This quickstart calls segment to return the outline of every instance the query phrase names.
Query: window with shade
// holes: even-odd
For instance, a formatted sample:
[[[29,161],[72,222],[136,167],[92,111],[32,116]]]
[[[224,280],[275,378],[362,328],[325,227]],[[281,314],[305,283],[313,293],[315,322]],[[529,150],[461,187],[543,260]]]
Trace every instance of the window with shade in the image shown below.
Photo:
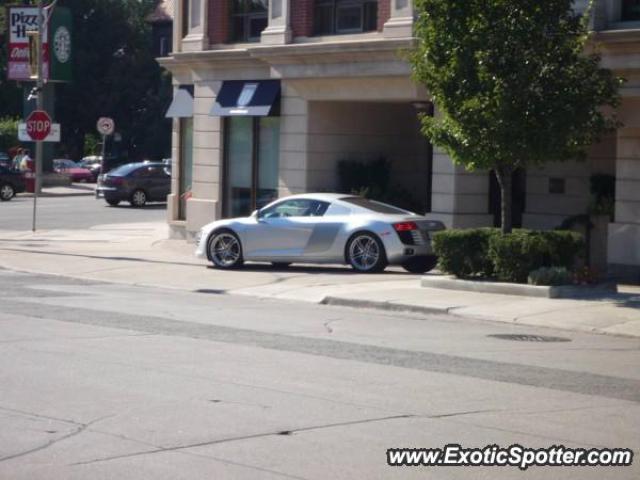
[[[314,10],[314,35],[328,35],[339,34],[358,33],[377,30],[378,10],[378,4],[377,0],[316,0]]]
[[[622,2],[621,21],[640,21],[640,0],[623,0]]]
[[[231,18],[231,42],[246,42],[259,41],[261,33],[267,26],[268,22],[268,0],[233,0],[230,2]]]

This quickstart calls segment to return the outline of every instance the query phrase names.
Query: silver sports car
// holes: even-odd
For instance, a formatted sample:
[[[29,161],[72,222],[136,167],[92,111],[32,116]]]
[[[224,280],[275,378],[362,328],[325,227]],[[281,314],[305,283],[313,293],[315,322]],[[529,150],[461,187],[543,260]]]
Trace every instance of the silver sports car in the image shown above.
[[[380,272],[388,265],[401,265],[411,273],[423,273],[435,267],[436,259],[431,248],[430,233],[446,228],[442,223],[393,206],[352,195],[320,193],[296,195],[280,199],[256,211],[250,217],[219,220],[204,226],[199,233],[196,255],[209,260],[218,268],[227,269],[240,267],[244,261],[270,262],[278,266],[286,266],[292,263],[349,263],[357,272]]]

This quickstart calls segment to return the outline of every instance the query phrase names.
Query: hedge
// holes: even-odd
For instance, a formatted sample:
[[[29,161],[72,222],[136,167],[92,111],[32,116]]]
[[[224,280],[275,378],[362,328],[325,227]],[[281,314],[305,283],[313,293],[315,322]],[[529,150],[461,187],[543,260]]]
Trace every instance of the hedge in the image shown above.
[[[433,240],[433,248],[439,259],[439,267],[442,271],[464,278],[476,276],[493,277],[503,281],[525,283],[529,273],[542,267],[563,267],[570,270],[584,250],[584,243],[580,234],[569,231],[537,231],[518,229],[507,235],[502,235],[498,229],[480,228],[481,229],[449,230],[435,233]]]

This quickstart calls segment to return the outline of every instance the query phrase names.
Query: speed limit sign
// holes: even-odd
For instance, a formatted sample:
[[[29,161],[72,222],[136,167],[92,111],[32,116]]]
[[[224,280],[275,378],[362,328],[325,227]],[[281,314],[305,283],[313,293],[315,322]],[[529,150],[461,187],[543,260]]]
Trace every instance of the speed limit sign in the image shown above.
[[[97,123],[97,129],[100,134],[105,135],[112,135],[115,128],[115,124],[113,119],[108,117],[101,117]]]

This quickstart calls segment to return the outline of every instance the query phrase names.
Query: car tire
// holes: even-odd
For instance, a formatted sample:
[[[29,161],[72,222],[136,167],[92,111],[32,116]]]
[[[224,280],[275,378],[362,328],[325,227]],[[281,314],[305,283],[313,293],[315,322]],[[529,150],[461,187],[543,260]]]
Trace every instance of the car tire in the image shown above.
[[[143,190],[139,189],[137,190],[136,190],[132,193],[129,201],[132,206],[138,208],[143,207],[147,202],[147,195]]]
[[[0,201],[8,201],[12,199],[15,195],[15,191],[14,187],[10,184],[9,183],[5,183],[0,185]]]
[[[210,237],[207,243],[207,256],[215,268],[223,269],[227,270],[234,269],[241,267],[244,263],[241,242],[237,235],[231,230],[223,229],[214,232]]]
[[[279,269],[283,269],[288,268],[291,264],[291,262],[273,262],[271,263],[273,267]]]
[[[437,264],[437,256],[422,256],[420,257],[416,257],[409,260],[402,265],[403,268],[410,273],[419,274],[425,273],[435,268]]]
[[[374,234],[366,231],[357,233],[352,236],[347,244],[346,251],[346,259],[353,269],[360,273],[378,273],[383,271],[388,264],[385,249],[380,239]]]
[[[111,206],[118,206],[120,202],[120,200],[106,200],[106,203]]]

